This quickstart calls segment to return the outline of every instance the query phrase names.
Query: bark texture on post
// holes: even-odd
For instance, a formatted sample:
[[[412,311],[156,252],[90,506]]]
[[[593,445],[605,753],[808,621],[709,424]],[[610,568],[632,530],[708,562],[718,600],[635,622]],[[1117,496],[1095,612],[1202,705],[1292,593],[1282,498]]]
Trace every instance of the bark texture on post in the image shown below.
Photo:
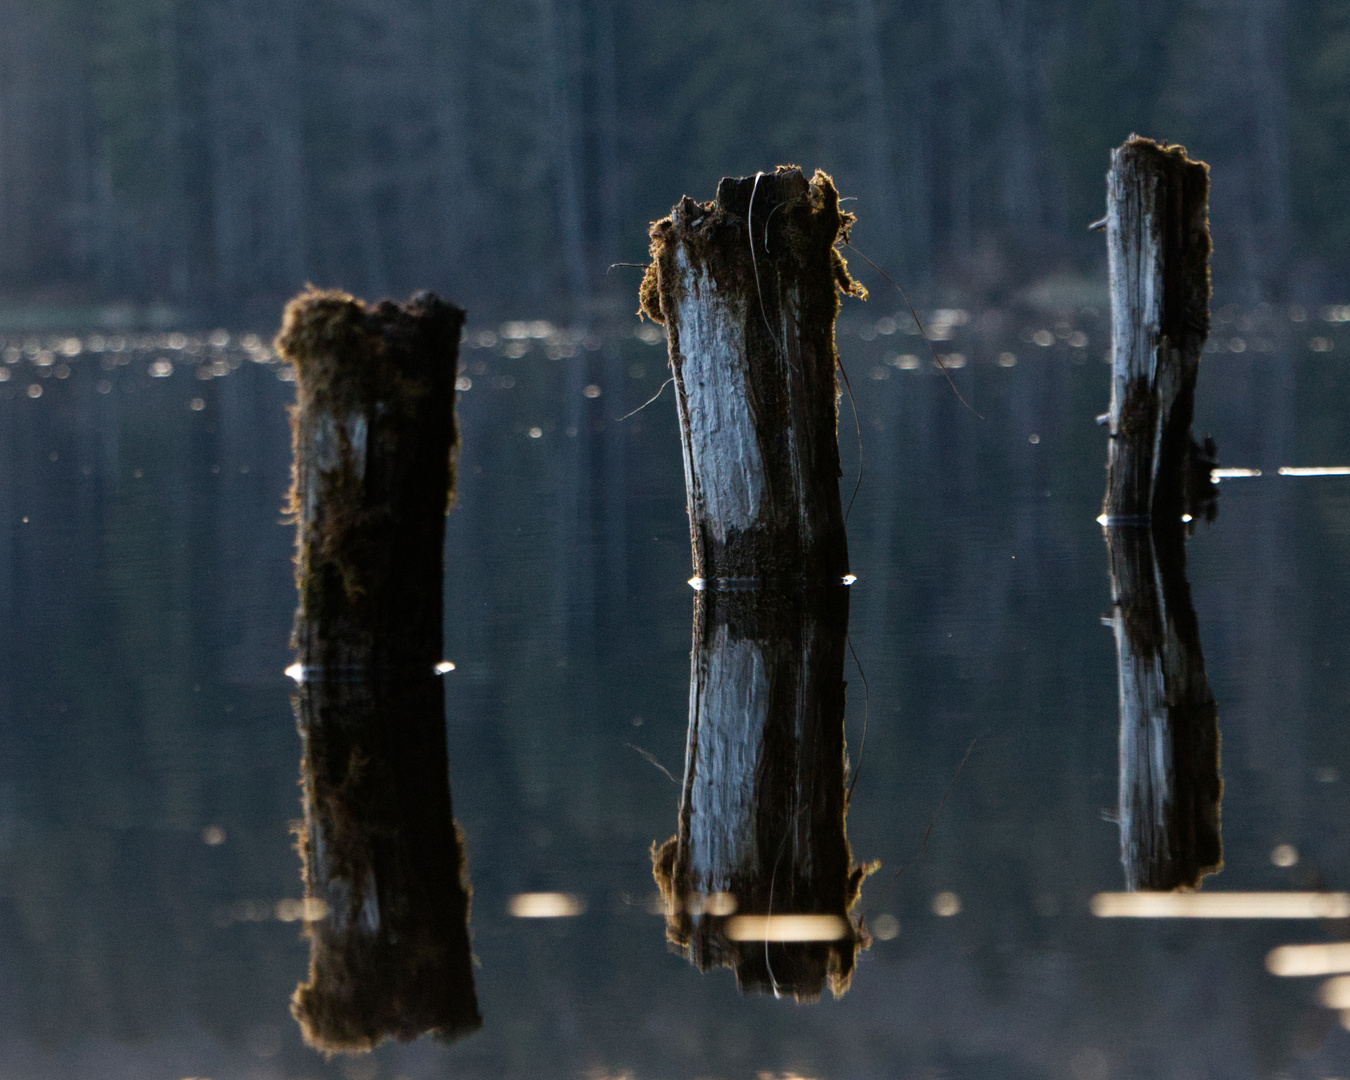
[[[1185,574],[1184,530],[1178,522],[1165,528],[1117,527],[1104,529],[1108,548],[1119,678],[1119,823],[1126,888],[1132,890],[1167,890],[1198,887],[1202,878],[1222,867],[1220,744],[1217,706],[1206,676],[1197,623]]]
[[[838,483],[836,349],[833,332],[841,293],[863,296],[835,246],[854,218],[838,208],[838,195],[829,176],[818,170],[809,182],[797,167],[780,167],[776,172],[720,182],[715,203],[697,203],[687,197],[651,229],[652,262],[642,285],[642,312],[666,326],[680,420],[695,575],[706,580],[786,582],[839,580],[849,569]]]
[[[1112,392],[1109,416],[1110,443],[1104,512],[1108,520],[1122,523],[1178,519],[1185,510],[1184,484],[1196,449],[1191,434],[1198,363],[1210,326],[1209,232],[1207,216],[1208,166],[1187,158],[1184,148],[1133,137],[1114,152],[1107,180],[1107,231],[1113,328]]]
[[[822,590],[699,592],[695,604],[688,743],[677,835],[653,850],[654,873],[667,907],[667,940],[703,972],[722,965],[733,969],[741,992],[766,992],[814,1001],[827,983],[837,998],[849,987],[857,952],[870,942],[863,928],[849,915],[869,867],[854,865],[845,831],[844,660],[848,613],[847,589],[836,585]],[[772,942],[735,932],[736,918],[803,915],[818,916],[839,935],[832,940]]]
[[[453,488],[454,385],[463,312],[426,293],[407,303],[368,307],[344,294],[309,292],[290,302],[276,346],[296,370],[297,403],[292,413],[294,457],[291,509],[297,520],[296,690],[294,705],[303,745],[303,828],[299,836],[306,898],[325,914],[306,925],[311,947],[309,979],[296,989],[291,1006],[308,1043],[328,1052],[369,1050],[386,1038],[412,1039],[428,1032],[449,1040],[480,1027],[468,934],[469,891],[462,839],[453,820],[448,775],[442,680],[434,673],[441,656],[444,517]]]

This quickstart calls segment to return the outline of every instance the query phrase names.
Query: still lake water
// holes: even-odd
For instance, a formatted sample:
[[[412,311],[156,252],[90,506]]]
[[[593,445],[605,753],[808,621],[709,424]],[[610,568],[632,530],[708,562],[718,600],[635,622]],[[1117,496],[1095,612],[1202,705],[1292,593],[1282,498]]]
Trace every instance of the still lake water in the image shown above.
[[[678,432],[670,393],[620,424],[665,378],[662,341],[509,338],[474,328],[462,354],[460,485],[446,544],[447,725],[454,809],[467,838],[481,1031],[448,1048],[425,1040],[328,1062],[303,1045],[287,1004],[308,963],[293,900],[302,894],[290,825],[299,816],[298,741],[290,705],[291,529],[279,520],[289,469],[288,384],[261,342],[205,335],[6,340],[0,421],[0,1077],[63,1078],[731,1077],[1324,1078],[1350,1075],[1350,1035],[1317,999],[1318,979],[1275,979],[1263,966],[1272,946],[1350,937],[1345,922],[1102,920],[1089,913],[1093,895],[1123,888],[1117,808],[1117,668],[1100,501],[1104,483],[1107,320],[1084,310],[1060,319],[1028,312],[947,313],[936,318],[955,382],[983,419],[961,406],[914,337],[874,314],[840,328],[861,427],[862,480],[850,514],[851,638],[868,688],[849,659],[847,738],[858,776],[847,823],[855,859],[882,861],[857,906],[875,935],[844,998],[809,1005],[738,994],[730,971],[699,972],[666,948],[648,851],[675,832],[680,790],[649,758],[680,775],[688,722],[692,593]],[[1222,308],[1201,373],[1196,434],[1214,433],[1222,465],[1263,469],[1261,478],[1224,480],[1218,518],[1187,543],[1188,577],[1222,737],[1224,869],[1203,891],[1350,888],[1350,477],[1277,477],[1279,466],[1350,465],[1350,337],[1332,312]],[[522,892],[566,892],[581,912],[565,919],[514,919],[509,901]],[[840,426],[846,503],[857,479],[859,443],[845,402]]]

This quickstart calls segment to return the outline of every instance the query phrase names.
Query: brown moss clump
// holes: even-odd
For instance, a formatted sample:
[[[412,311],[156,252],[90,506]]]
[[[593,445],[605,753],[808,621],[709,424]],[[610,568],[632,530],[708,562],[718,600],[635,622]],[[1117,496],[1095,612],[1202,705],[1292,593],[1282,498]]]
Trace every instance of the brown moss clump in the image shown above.
[[[839,195],[830,176],[818,168],[808,183],[797,165],[780,165],[772,172],[753,177],[721,180],[715,202],[699,203],[685,196],[670,215],[652,224],[649,231],[651,260],[639,288],[639,313],[662,325],[673,308],[678,280],[670,263],[676,241],[689,244],[692,261],[709,266],[720,290],[751,296],[767,287],[755,270],[774,275],[784,288],[804,279],[818,279],[823,258],[827,260],[835,287],[827,310],[812,312],[816,318],[825,317],[832,330],[841,294],[866,300],[867,290],[850,273],[837,244],[846,241],[857,215],[839,209]],[[752,244],[756,259],[749,259]]]

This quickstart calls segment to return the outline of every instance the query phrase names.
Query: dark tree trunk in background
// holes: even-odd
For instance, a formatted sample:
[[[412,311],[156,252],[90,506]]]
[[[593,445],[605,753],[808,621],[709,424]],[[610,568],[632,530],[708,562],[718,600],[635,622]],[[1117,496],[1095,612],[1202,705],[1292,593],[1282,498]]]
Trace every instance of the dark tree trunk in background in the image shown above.
[[[685,197],[669,217],[651,226],[653,260],[642,287],[644,311],[666,325],[680,420],[695,576],[709,580],[753,580],[762,582],[837,581],[848,571],[847,548],[839,491],[834,326],[841,292],[859,294],[833,244],[852,219],[838,210],[838,195],[829,177],[819,171],[809,183],[797,168],[781,167],[777,172],[721,181],[715,203],[699,204]]]
[[[544,64],[545,98],[555,179],[559,226],[567,286],[574,311],[585,322],[591,317],[591,291],[586,249],[585,212],[576,114],[573,106],[569,65],[575,53],[574,14],[571,5],[576,0],[538,0]]]
[[[308,1042],[326,1050],[366,1051],[387,1037],[414,1038],[428,1031],[452,1039],[479,1027],[467,925],[469,899],[462,841],[453,822],[447,766],[443,687],[434,670],[442,649],[442,558],[445,512],[453,487],[452,452],[456,444],[453,389],[463,312],[426,293],[403,306],[387,302],[371,309],[342,294],[309,292],[289,304],[277,348],[297,368],[292,508],[297,520],[296,713],[303,744],[304,830],[300,838],[306,899],[321,906],[308,923],[311,953],[309,981],[296,989],[292,1007]]]
[[[1186,509],[1186,488],[1196,454],[1191,428],[1199,360],[1209,329],[1209,266],[1210,242],[1207,217],[1208,167],[1187,158],[1184,150],[1135,137],[1114,152],[1108,177],[1107,224],[1113,339],[1108,480],[1104,511],[1109,522],[1179,522]]]
[[[1106,527],[1113,606],[1112,622],[1117,644],[1120,701],[1119,770],[1119,823],[1126,888],[1132,890],[1166,890],[1198,887],[1202,878],[1223,866],[1220,821],[1222,782],[1220,776],[1218,710],[1208,681],[1185,569],[1184,529],[1180,523],[1166,522],[1153,526]]]
[[[857,50],[867,121],[866,156],[866,174],[873,198],[869,202],[877,225],[873,230],[876,257],[886,265],[895,265],[899,217],[896,203],[893,178],[894,170],[889,121],[875,0],[854,0]]]
[[[844,664],[849,592],[843,586],[780,593],[743,590],[698,593],[695,602],[688,744],[677,835],[653,852],[655,875],[667,905],[667,938],[703,972],[722,965],[733,968],[741,992],[766,992],[814,1001],[828,982],[836,997],[848,989],[857,951],[868,943],[865,933],[848,917],[868,868],[854,866],[845,831]],[[819,936],[796,941],[771,940],[775,926],[791,926],[795,915],[815,916],[804,933]]]

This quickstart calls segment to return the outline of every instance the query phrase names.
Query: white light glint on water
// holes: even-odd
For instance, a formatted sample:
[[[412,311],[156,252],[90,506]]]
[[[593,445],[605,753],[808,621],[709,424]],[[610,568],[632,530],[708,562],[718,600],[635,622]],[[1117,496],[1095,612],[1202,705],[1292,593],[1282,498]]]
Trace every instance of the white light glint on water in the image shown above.
[[[1350,475],[1350,466],[1327,466],[1325,467],[1279,467],[1278,474],[1282,476],[1299,477],[1334,476],[1345,476]]]
[[[931,906],[933,913],[941,917],[951,917],[957,915],[962,910],[962,904],[958,895],[950,891],[943,891],[935,895],[932,901]]]
[[[735,916],[728,920],[725,931],[728,938],[735,941],[801,942],[838,940],[849,936],[851,929],[847,920],[838,915],[816,914],[786,914],[782,915],[745,915]]]
[[[508,911],[511,916],[518,918],[564,918],[577,916],[585,912],[586,906],[584,899],[575,894],[556,892],[539,892],[535,893],[520,893],[513,896],[508,903]]]
[[[1262,473],[1261,469],[1241,468],[1215,468],[1210,471],[1211,479],[1216,480],[1231,478],[1241,478],[1260,477]]]
[[[1350,894],[1318,892],[1250,892],[1182,893],[1134,892],[1130,893],[1098,893],[1090,902],[1091,913],[1100,918],[1199,918],[1222,919],[1314,919],[1350,917]]]
[[[1287,844],[1280,844],[1273,849],[1270,857],[1273,865],[1283,868],[1291,868],[1299,862],[1299,853],[1293,845]]]

